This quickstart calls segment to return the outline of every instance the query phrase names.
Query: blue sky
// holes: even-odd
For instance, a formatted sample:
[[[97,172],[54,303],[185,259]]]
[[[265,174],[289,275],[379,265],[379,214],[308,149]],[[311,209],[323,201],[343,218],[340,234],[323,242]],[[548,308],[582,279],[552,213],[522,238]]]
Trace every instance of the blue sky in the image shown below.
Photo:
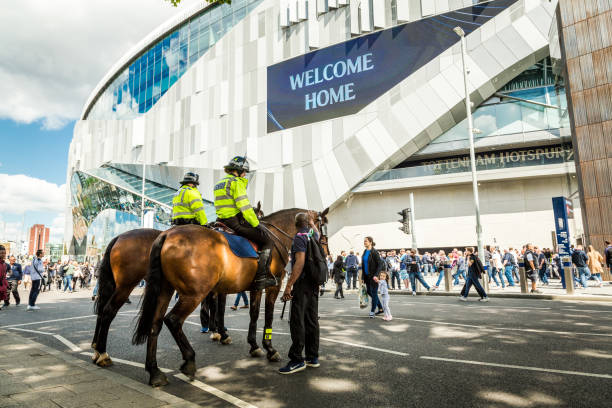
[[[3,2],[0,6],[0,37],[4,40],[0,49],[0,158],[0,241],[21,239],[32,224],[41,223],[51,227],[51,241],[62,242],[67,201],[65,188],[68,150],[75,122],[78,118],[88,97],[105,74],[124,54],[166,20],[188,8],[201,5],[202,0],[183,0],[177,8],[163,0],[56,0],[52,1],[20,0],[16,2]]]
[[[0,158],[0,172],[12,175],[21,174],[42,179],[60,185],[65,183],[66,177],[68,150],[72,136],[74,122],[70,122],[58,130],[44,130],[40,122],[25,124],[17,123],[8,119],[0,120],[0,137],[3,153]]]

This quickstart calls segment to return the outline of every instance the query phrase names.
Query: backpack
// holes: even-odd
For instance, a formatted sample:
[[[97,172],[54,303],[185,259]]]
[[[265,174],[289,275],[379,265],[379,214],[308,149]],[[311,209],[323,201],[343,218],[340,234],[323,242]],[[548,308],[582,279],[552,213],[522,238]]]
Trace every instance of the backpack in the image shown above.
[[[308,237],[308,244],[306,254],[306,275],[311,281],[317,285],[323,285],[327,280],[328,269],[324,251],[319,242],[317,241],[309,234]]]

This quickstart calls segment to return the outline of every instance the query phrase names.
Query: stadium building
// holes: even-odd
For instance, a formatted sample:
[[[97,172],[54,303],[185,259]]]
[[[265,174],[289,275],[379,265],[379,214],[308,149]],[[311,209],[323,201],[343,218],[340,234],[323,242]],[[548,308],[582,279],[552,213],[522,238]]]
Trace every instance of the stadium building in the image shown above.
[[[415,234],[420,249],[474,245],[476,241],[460,39],[453,29],[460,26],[466,34],[469,89],[473,103],[476,157],[485,243],[513,247],[529,241],[544,247],[553,247],[555,223],[551,198],[561,196],[573,198],[575,217],[570,223],[571,241],[581,238],[582,230],[569,115],[555,13],[557,1],[525,0],[233,0],[231,5],[203,2],[159,27],[113,65],[88,98],[74,132],[69,154],[66,240],[73,256],[95,255],[115,234],[140,226],[143,212],[147,225],[168,228],[172,196],[184,171],[199,172],[203,197],[212,201],[213,183],[222,177],[222,167],[232,156],[246,154],[255,170],[249,186],[252,202],[261,201],[266,214],[285,208],[331,209],[329,231],[331,250],[361,248],[363,236],[372,235],[380,248],[411,247],[412,237],[399,230],[397,212],[409,206],[409,193],[414,193]],[[206,208],[208,219],[215,219],[211,201]]]

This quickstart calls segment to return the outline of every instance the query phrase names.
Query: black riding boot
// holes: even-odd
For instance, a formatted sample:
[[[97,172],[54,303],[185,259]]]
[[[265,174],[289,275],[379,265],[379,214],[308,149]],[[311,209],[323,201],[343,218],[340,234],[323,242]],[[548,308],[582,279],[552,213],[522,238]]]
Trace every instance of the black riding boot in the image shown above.
[[[270,286],[276,286],[277,284],[276,278],[272,276],[269,270],[271,249],[265,249],[259,252],[258,268],[253,282],[253,286],[254,290],[262,290]]]

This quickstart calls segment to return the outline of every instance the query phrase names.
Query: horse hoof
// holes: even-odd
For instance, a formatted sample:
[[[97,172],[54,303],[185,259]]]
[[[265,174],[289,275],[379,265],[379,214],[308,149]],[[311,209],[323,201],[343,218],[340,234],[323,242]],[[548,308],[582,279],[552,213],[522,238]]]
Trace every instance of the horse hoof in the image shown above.
[[[267,359],[268,357],[269,362],[279,362],[281,359],[280,354],[276,351],[272,354],[268,353]]]
[[[258,348],[255,349],[250,351],[250,356],[253,357],[263,357],[264,355],[264,353],[262,349],[258,347]]]
[[[152,387],[158,387],[167,385],[169,383],[166,376],[160,371],[154,375],[151,375],[149,383]]]
[[[212,341],[217,341],[221,340],[221,335],[218,333],[212,333],[210,337]]]
[[[232,344],[232,340],[230,336],[225,337],[227,338],[221,339],[221,341],[220,341],[222,345],[228,345]]]
[[[186,361],[181,365],[180,370],[181,372],[188,377],[191,382],[195,379],[196,366],[194,361]]]
[[[96,364],[98,359],[100,356],[99,352],[95,350],[94,349],[94,353],[92,357],[92,363]]]
[[[113,363],[111,359],[107,353],[106,352],[102,354],[101,354],[97,360],[96,359],[96,364],[100,367],[105,368],[110,366],[114,364]]]
[[[92,349],[95,350],[96,350],[96,343],[92,343],[91,346]]]

